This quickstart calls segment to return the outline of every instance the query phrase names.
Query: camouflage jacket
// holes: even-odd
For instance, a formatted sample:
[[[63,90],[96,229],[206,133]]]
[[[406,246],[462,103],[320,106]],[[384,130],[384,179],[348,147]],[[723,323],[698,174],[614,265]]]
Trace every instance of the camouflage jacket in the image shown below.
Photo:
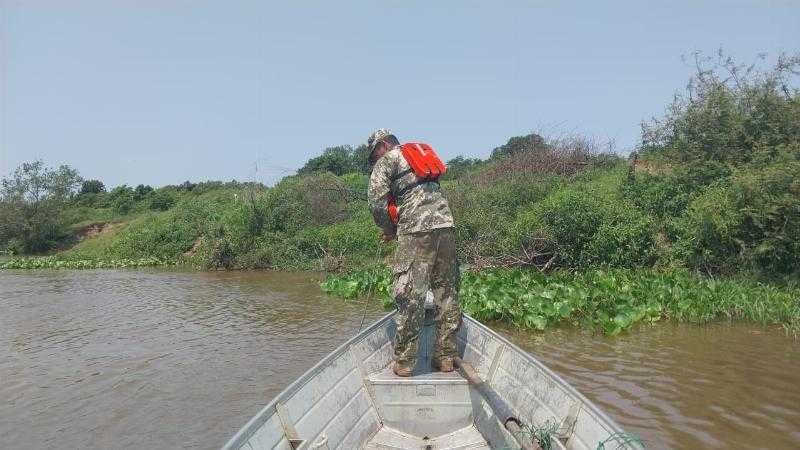
[[[386,234],[393,234],[395,230],[387,211],[387,205],[390,194],[394,196],[399,211],[399,222],[396,229],[397,234],[407,234],[454,227],[454,221],[448,202],[444,196],[438,183],[428,182],[417,184],[418,180],[410,169],[398,146],[389,151],[376,162],[370,177],[368,191],[368,203],[375,222]]]

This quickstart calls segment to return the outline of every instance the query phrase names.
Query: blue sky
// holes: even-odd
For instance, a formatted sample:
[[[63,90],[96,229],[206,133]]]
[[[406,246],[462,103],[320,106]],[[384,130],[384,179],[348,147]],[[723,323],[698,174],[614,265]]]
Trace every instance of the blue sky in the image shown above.
[[[620,152],[637,145],[640,121],[662,112],[676,90],[683,88],[692,70],[680,58],[696,50],[712,53],[721,47],[742,61],[752,62],[758,53],[797,52],[800,48],[800,1],[671,1],[657,2],[445,1],[293,2],[181,0],[27,1],[0,0],[0,78],[0,174],[6,174],[23,161],[42,158],[48,165],[71,164],[86,178],[99,178],[111,187],[122,183],[159,185],[210,179],[255,179],[268,183],[297,167],[329,145],[362,143],[375,127],[391,127],[402,140],[427,141],[448,158],[461,154],[483,157],[510,137],[543,128],[547,133],[578,132],[616,141]]]

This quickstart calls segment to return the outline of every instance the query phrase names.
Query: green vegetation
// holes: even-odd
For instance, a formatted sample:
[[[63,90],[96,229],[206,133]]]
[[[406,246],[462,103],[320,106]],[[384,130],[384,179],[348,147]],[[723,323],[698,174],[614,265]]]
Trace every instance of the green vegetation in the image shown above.
[[[302,168],[298,170],[298,174],[306,174],[322,172],[329,172],[335,175],[342,175],[350,173],[359,173],[368,174],[369,170],[367,164],[367,159],[369,155],[367,145],[361,145],[355,148],[349,145],[344,145],[326,148],[321,155],[310,159]]]
[[[716,59],[697,57],[698,72],[661,117],[644,124],[641,146],[629,159],[618,156],[601,143],[579,137],[543,137],[534,133],[509,139],[484,160],[459,156],[448,162],[450,169],[442,183],[456,217],[460,260],[468,269],[463,286],[465,310],[484,320],[503,320],[534,329],[565,323],[585,325],[613,334],[640,322],[664,319],[703,321],[731,318],[796,327],[799,315],[796,286],[800,280],[800,96],[795,85],[800,57],[781,57],[772,69],[760,72],[719,55]],[[192,182],[158,188],[119,186],[108,191],[101,180],[83,180],[69,166],[51,170],[39,162],[24,165],[4,181],[0,205],[0,250],[14,254],[54,254],[38,263],[31,259],[11,260],[0,267],[116,267],[150,260],[153,264],[185,264],[204,269],[316,269],[342,275],[325,281],[324,290],[348,298],[366,294],[370,287],[387,300],[388,273],[374,264],[392,253],[393,246],[382,246],[365,204],[367,182],[365,146],[340,146],[328,148],[293,175],[270,187],[252,183]]]
[[[635,324],[669,320],[700,323],[722,320],[744,320],[766,325],[779,325],[796,334],[800,331],[800,289],[763,284],[749,280],[728,279],[717,280],[694,275],[684,271],[661,272],[650,269],[626,269],[592,270],[576,273],[561,270],[550,274],[520,269],[496,269],[464,273],[461,285],[461,303],[465,312],[480,320],[506,322],[536,331],[564,324],[599,330],[611,336],[629,329]],[[373,268],[353,272],[342,276],[331,276],[321,286],[329,294],[349,299],[370,295],[378,297],[386,308],[393,306],[390,295],[391,275],[389,269]]]
[[[710,67],[706,60],[698,58],[699,73],[691,80],[686,94],[677,98],[664,117],[645,125],[642,144],[643,174],[636,174],[623,188],[626,198],[661,222],[658,232],[666,239],[669,262],[711,274],[751,273],[770,278],[797,279],[800,268],[800,128],[800,94],[788,82],[797,77],[800,57],[780,57],[773,71],[763,72],[737,65],[720,54],[716,65]]]
[[[66,233],[59,217],[68,204],[72,194],[81,180],[76,171],[67,166],[62,166],[56,169],[47,168],[39,161],[22,164],[11,176],[4,178],[0,184],[2,199],[0,203],[0,250],[6,250],[15,253],[33,253],[49,249],[65,238]]]
[[[87,269],[110,268],[133,268],[159,266],[174,265],[174,263],[169,261],[156,258],[122,259],[63,259],[50,256],[51,257],[31,258],[19,258],[4,262],[0,262],[0,269]]]

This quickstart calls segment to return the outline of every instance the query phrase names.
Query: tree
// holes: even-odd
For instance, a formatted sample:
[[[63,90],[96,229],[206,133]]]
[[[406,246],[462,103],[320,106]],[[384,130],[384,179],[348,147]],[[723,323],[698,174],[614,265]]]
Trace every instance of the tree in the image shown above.
[[[79,194],[97,194],[102,193],[107,191],[103,182],[95,179],[85,180],[82,185]]]
[[[454,158],[450,159],[446,164],[447,169],[446,176],[451,179],[457,178],[469,170],[480,165],[483,161],[478,158],[466,158],[461,155],[459,155]]]
[[[0,247],[5,247],[17,253],[30,253],[47,251],[66,236],[66,228],[62,218],[64,206],[75,194],[82,181],[76,170],[66,165],[53,169],[46,167],[42,161],[36,161],[21,164],[10,177],[2,179],[0,194]]]
[[[774,159],[781,151],[796,149],[800,140],[800,89],[792,83],[800,72],[800,54],[792,56],[781,55],[772,69],[760,70],[756,64],[748,65],[738,64],[720,49],[714,57],[704,56],[698,52],[693,55],[696,72],[683,92],[678,93],[664,116],[642,124],[643,131],[641,150],[643,156],[660,155],[682,163],[708,167],[732,166]],[[707,177],[710,182],[715,177]]]
[[[197,185],[187,180],[176,188],[178,191],[182,191],[191,192],[196,186]]]
[[[528,135],[511,137],[506,144],[496,148],[492,151],[490,159],[495,159],[507,156],[511,156],[528,151],[541,150],[545,149],[545,141],[540,135],[533,133]]]
[[[135,198],[133,189],[126,185],[115,187],[109,194],[109,202],[116,213],[123,215],[129,213],[135,205]]]
[[[322,154],[307,161],[305,165],[297,172],[300,174],[306,174],[322,172],[330,172],[336,175],[342,175],[348,173],[363,171],[356,160],[364,150],[360,146],[357,150],[361,153],[357,154],[351,145],[342,145],[340,146],[330,147],[325,149]]]
[[[365,144],[361,144],[352,152],[351,157],[355,171],[364,174],[369,174],[370,172],[368,161],[369,153],[369,147]]]
[[[144,199],[147,195],[153,191],[152,187],[148,185],[144,185],[140,184],[135,188],[134,193],[134,198],[136,201],[140,201]]]
[[[165,189],[160,189],[153,192],[150,199],[150,209],[155,210],[161,211],[165,211],[172,207],[175,202],[175,198],[170,192]]]

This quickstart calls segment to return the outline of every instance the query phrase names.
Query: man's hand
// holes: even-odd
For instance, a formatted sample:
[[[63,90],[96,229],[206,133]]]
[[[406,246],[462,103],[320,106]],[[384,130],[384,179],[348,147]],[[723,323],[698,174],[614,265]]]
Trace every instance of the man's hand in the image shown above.
[[[390,233],[382,232],[381,237],[382,242],[387,243],[392,241],[396,239],[396,233],[394,232]]]

